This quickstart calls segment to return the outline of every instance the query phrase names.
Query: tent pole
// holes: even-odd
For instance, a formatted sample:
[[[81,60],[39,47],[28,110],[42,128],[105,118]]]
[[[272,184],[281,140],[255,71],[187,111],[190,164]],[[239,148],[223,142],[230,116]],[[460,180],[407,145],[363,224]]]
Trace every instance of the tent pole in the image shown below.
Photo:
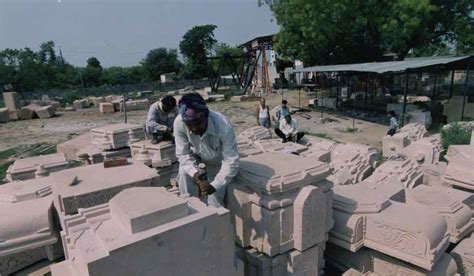
[[[466,75],[465,81],[465,85],[463,93],[463,100],[461,116],[461,121],[465,120],[464,119],[465,104],[467,99],[466,100],[467,95],[468,85],[469,80],[470,64],[470,58],[468,61]]]

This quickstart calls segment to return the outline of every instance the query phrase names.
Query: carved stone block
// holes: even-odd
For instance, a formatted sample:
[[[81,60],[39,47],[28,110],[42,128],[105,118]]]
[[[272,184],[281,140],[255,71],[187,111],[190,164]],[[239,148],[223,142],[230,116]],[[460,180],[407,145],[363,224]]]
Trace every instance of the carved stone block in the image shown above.
[[[137,156],[144,145],[147,150],[152,161],[170,161],[172,164],[178,161],[176,157],[175,150],[175,144],[170,141],[162,141],[157,144],[151,144],[151,140],[143,140],[138,142],[132,143],[130,146],[131,150],[132,158],[136,159]]]
[[[33,119],[34,118],[38,118],[36,111],[38,109],[42,107],[36,104],[31,104],[21,108],[19,114],[20,119],[25,120]]]
[[[417,186],[423,183],[423,174],[421,170],[420,166],[417,162],[410,159],[405,160],[389,160],[383,163],[383,164],[376,168],[372,175],[366,179],[367,182],[378,183],[378,184],[389,183],[392,185],[398,185],[402,186],[406,188],[412,188]]]
[[[408,133],[403,132],[399,132],[392,136],[387,135],[383,137],[382,144],[383,142],[383,157],[387,157],[396,156],[400,153],[402,149],[409,145],[410,142],[408,138]]]
[[[63,153],[57,153],[55,154],[43,155],[21,159],[16,160],[8,169],[6,173],[6,178],[8,181],[23,180],[31,179],[35,178],[35,173],[41,165],[48,173],[55,172],[69,168],[69,165]]]
[[[233,239],[229,234],[232,230],[229,218],[229,213],[226,209],[209,207],[195,198],[181,199],[162,188],[133,188],[124,191],[113,199],[111,203],[80,210],[79,214],[67,217],[64,222],[64,229],[61,233],[65,250],[66,260],[51,267],[52,275],[181,275],[240,275],[234,264],[234,248]],[[135,231],[128,231],[123,225],[124,220],[131,225],[136,225]],[[134,198],[134,209],[130,209],[130,197]],[[157,212],[161,214],[159,220],[153,219]],[[179,205],[179,214],[173,212]],[[122,206],[117,209],[111,205]],[[166,219],[162,217],[167,212]]]
[[[90,131],[92,143],[98,145],[101,149],[105,150],[109,150],[118,149],[125,147],[129,147],[129,140],[141,140],[145,138],[145,134],[142,126],[134,124],[119,123],[119,124],[108,125],[103,127],[95,128]]]
[[[438,213],[445,218],[448,228],[451,243],[458,243],[463,238],[470,234],[474,228],[473,211],[470,206],[463,202],[474,202],[474,194],[445,187],[432,187],[421,185],[413,189],[406,190],[406,203],[415,207],[421,205],[428,207]]]
[[[324,260],[319,252],[323,251],[316,245],[302,252],[297,250],[293,250],[283,254],[271,257],[265,255],[252,248],[249,249],[237,248],[237,257],[244,262],[245,269],[245,275],[252,276],[272,276],[307,275],[323,275],[320,267],[324,268]]]
[[[469,237],[463,240],[452,250],[450,254],[452,258],[456,261],[458,268],[458,272],[462,275],[474,275],[474,236]]]
[[[307,150],[308,148],[309,147],[296,143],[283,143],[278,139],[268,139],[264,140],[258,140],[253,143],[263,152],[284,152],[289,154],[292,153],[301,153]]]
[[[155,170],[142,165],[134,164],[125,166],[108,168],[103,168],[102,164],[92,165],[79,167],[55,173],[50,176],[54,182],[53,191],[54,191],[56,208],[61,213],[67,215],[76,214],[79,208],[86,208],[109,202],[108,201],[114,196],[126,188],[154,186],[158,180],[158,176]]]
[[[441,139],[440,135],[433,135],[435,136],[424,137],[412,143],[400,151],[399,153],[421,164],[433,164],[439,161],[442,148],[441,143]]]
[[[272,135],[271,130],[261,126],[256,126],[247,129],[240,133],[237,137],[238,140],[247,140],[251,141],[264,140],[271,139]]]

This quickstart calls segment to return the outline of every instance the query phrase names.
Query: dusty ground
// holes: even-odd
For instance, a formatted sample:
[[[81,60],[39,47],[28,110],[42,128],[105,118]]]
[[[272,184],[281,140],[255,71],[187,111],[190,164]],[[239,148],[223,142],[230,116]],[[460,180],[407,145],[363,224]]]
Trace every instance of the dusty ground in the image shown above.
[[[57,144],[65,141],[75,134],[81,134],[92,128],[105,125],[124,121],[124,115],[120,113],[110,114],[102,114],[95,108],[71,112],[59,112],[57,117],[43,120],[39,119],[22,121],[10,122],[6,124],[0,124],[0,151],[20,145],[24,145],[42,143]],[[301,129],[312,135],[324,137],[343,142],[352,142],[370,145],[381,149],[381,140],[386,131],[386,126],[356,119],[355,127],[357,131],[353,132],[352,125],[352,119],[334,114],[323,113],[324,122],[328,117],[334,121],[322,123],[320,111],[303,112],[305,119],[298,113],[294,116],[298,121]],[[228,116],[233,123],[237,133],[256,124],[255,108],[258,102],[244,102],[240,103],[230,102],[209,103],[211,109],[221,112]],[[147,111],[133,111],[128,113],[128,122],[143,124],[146,117]],[[284,93],[283,97],[287,99],[290,106],[298,107],[299,100],[297,91],[289,91]],[[267,98],[267,104],[272,108],[276,106],[281,102],[282,96],[277,94],[273,94]],[[304,92],[301,92],[301,106],[307,105],[307,100]]]

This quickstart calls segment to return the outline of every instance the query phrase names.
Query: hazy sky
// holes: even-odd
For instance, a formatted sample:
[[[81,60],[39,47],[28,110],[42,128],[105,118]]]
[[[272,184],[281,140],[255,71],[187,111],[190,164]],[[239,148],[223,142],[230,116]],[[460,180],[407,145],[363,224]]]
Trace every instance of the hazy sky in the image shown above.
[[[66,60],[75,65],[84,66],[88,57],[96,56],[105,67],[115,65],[122,66],[135,65],[145,56],[150,49],[161,47],[178,48],[179,42],[186,31],[195,25],[214,24],[218,26],[214,34],[218,41],[236,45],[258,36],[271,34],[277,32],[278,28],[268,7],[258,7],[257,0],[0,0],[0,49],[29,47],[36,50],[42,41],[53,40],[60,47]]]

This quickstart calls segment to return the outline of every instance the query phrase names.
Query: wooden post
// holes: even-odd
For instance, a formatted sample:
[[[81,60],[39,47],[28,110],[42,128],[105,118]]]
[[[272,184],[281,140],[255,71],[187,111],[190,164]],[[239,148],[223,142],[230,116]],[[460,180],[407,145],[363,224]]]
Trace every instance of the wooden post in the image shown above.
[[[405,123],[405,115],[406,111],[407,97],[408,88],[409,80],[409,73],[407,70],[406,76],[406,80],[404,94],[404,99],[402,115],[401,122],[403,123],[401,124],[402,126],[403,127]]]

